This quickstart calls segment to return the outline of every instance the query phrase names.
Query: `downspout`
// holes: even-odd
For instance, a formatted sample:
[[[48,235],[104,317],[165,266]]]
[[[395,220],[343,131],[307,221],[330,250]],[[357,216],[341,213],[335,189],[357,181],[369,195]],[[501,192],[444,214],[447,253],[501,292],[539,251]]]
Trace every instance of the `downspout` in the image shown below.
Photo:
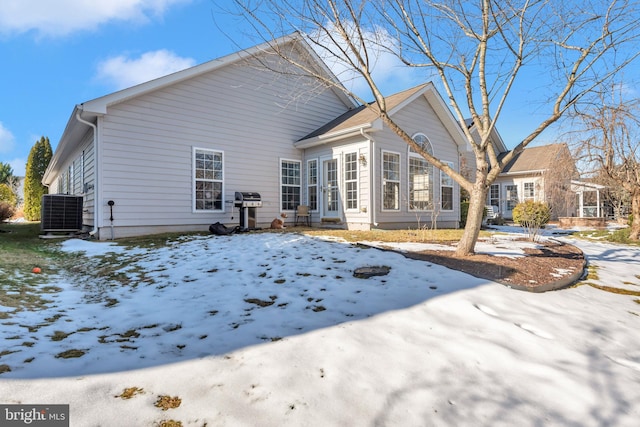
[[[99,199],[98,195],[99,189],[98,183],[99,179],[98,154],[97,142],[97,127],[95,124],[85,120],[81,117],[81,113],[84,107],[80,104],[75,107],[79,110],[76,113],[76,118],[79,122],[89,126],[93,129],[93,151],[94,173],[94,223],[93,230],[89,233],[91,237],[94,236],[98,233],[101,214],[101,210],[99,207]]]
[[[376,201],[377,191],[377,175],[373,172],[376,164],[376,159],[375,140],[361,128],[360,131],[361,135],[365,138],[370,142],[370,155],[371,159],[369,169],[370,182],[371,182],[372,188],[370,188],[371,199],[370,206],[370,218],[371,224],[376,228],[378,224],[377,219]]]

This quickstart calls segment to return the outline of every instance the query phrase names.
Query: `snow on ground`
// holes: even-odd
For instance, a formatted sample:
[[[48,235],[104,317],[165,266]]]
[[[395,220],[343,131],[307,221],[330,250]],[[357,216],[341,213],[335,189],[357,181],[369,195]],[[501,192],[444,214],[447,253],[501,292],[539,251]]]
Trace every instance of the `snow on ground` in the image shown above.
[[[61,288],[45,311],[22,312],[3,322],[0,338],[4,348],[0,361],[12,369],[0,376],[0,403],[70,403],[72,426],[116,425],[151,426],[172,418],[187,426],[336,426],[457,425],[480,426],[635,426],[640,415],[640,306],[634,297],[609,293],[587,286],[540,294],[527,293],[394,253],[289,233],[188,237],[166,248],[132,250],[104,242],[66,241],[62,249],[75,252],[88,269],[125,259],[130,261],[109,283],[98,283],[83,276],[50,277],[50,284]],[[583,250],[598,272],[597,284],[640,290],[640,249],[566,239]],[[353,278],[353,269],[364,266],[391,266],[390,274],[364,279]],[[519,242],[496,240],[483,250],[517,257]],[[181,406],[164,412],[153,405],[162,394],[181,398]],[[132,386],[143,390],[130,399],[115,397]],[[76,358],[55,357],[79,349]]]

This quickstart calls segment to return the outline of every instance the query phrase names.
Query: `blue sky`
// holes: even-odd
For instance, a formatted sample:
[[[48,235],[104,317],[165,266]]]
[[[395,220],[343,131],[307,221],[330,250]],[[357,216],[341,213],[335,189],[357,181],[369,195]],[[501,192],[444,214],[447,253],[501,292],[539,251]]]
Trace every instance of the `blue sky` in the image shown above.
[[[232,53],[240,47],[248,47],[256,43],[255,39],[243,37],[250,29],[242,20],[223,12],[224,2],[209,0],[113,0],[98,2],[91,0],[1,0],[0,5],[0,56],[3,65],[0,74],[0,162],[11,164],[16,175],[22,175],[30,149],[41,136],[47,136],[55,148],[75,105],[141,82]],[[510,109],[509,114],[498,128],[509,148],[537,125],[535,108],[525,103]],[[423,82],[423,77],[416,71],[400,70],[394,61],[381,60],[379,73],[391,77],[381,85],[384,93],[389,94]]]

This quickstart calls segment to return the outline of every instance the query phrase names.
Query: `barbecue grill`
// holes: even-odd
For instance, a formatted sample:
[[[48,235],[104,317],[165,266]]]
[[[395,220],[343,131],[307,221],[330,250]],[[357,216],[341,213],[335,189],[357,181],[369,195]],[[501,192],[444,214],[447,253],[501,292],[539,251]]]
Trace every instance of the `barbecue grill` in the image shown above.
[[[256,209],[262,207],[262,203],[260,194],[256,192],[235,192],[235,201],[234,206],[239,208],[240,214],[240,226],[242,230],[249,230],[257,228],[257,220]]]

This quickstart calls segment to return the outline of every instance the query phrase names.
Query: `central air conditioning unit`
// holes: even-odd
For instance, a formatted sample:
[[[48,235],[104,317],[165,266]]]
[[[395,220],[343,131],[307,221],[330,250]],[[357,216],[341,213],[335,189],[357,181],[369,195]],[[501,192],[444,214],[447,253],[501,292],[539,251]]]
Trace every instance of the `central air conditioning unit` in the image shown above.
[[[46,232],[65,231],[63,232],[81,231],[83,224],[83,196],[77,196],[58,194],[47,194],[42,197],[41,216],[41,230]]]

